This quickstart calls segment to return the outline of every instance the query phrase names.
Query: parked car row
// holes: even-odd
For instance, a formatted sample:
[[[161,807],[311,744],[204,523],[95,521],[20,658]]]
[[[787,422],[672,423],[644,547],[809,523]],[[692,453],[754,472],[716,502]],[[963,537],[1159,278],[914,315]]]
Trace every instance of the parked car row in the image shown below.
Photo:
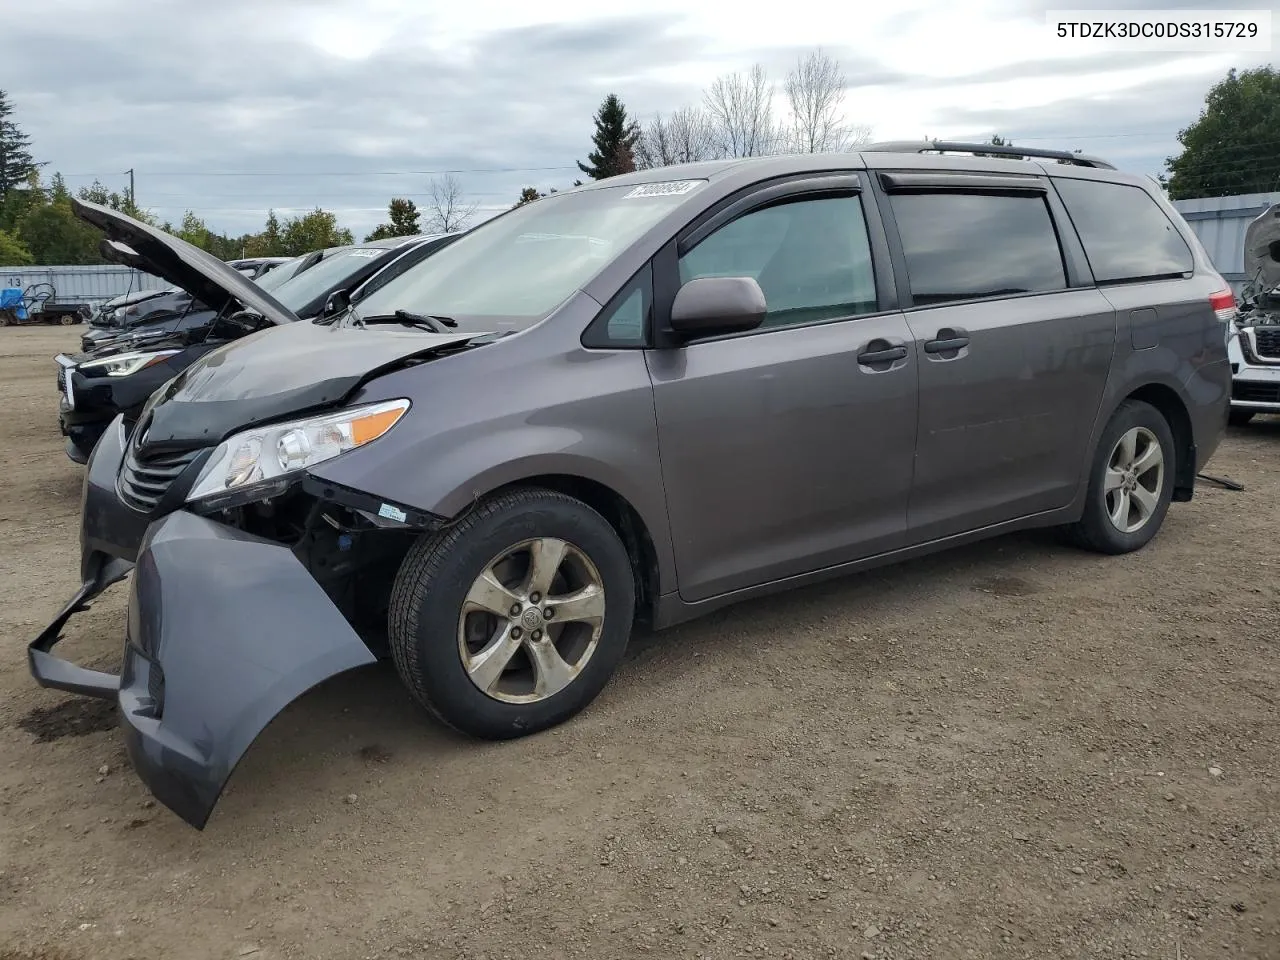
[[[989,145],[915,143],[872,146],[855,155],[754,158],[649,170],[601,180],[520,206],[457,236],[346,248],[269,291],[204,252],[111,210],[76,201],[76,212],[208,308],[202,327],[131,345],[104,362],[66,358],[69,410],[103,410],[84,480],[80,590],[29,646],[30,670],[41,685],[117,700],[131,762],[154,794],[188,823],[203,829],[232,770],[266,723],[295,698],[328,677],[388,657],[413,699],[450,726],[481,739],[519,738],[567,720],[594,700],[616,668],[637,621],[661,629],[741,600],[1011,531],[1059,526],[1080,546],[1106,555],[1137,551],[1157,534],[1172,501],[1187,501],[1225,429],[1232,382],[1227,346],[1235,300],[1184,221],[1152,183],[1080,154],[1017,149],[1017,161]],[[121,674],[90,671],[53,654],[65,623],[105,588],[133,573]],[[118,386],[150,370],[152,378],[126,397]]]
[[[108,425],[119,415],[130,430],[149,395],[200,357],[253,328],[228,321],[225,311],[235,298],[190,267],[167,270],[167,279],[183,285],[179,292],[153,298],[150,310],[121,326],[94,330],[82,339],[83,353],[55,357],[61,394],[59,418],[69,457],[84,464]],[[398,261],[403,267],[416,262],[449,239],[448,235],[422,235],[326,249],[279,266],[254,281],[259,291],[269,292],[297,318],[312,319],[323,315],[327,298],[338,289],[349,290],[355,300],[362,295],[365,282]],[[136,251],[109,244],[108,249],[116,259],[144,262],[151,271],[166,269]]]

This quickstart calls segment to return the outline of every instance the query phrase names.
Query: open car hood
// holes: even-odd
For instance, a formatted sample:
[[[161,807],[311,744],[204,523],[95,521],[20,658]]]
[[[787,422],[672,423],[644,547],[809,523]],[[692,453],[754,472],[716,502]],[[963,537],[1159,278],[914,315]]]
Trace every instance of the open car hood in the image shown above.
[[[1244,257],[1244,273],[1247,281],[1260,280],[1263,291],[1271,291],[1280,285],[1280,204],[1273,204],[1262,214],[1251,222],[1246,231]]]
[[[113,261],[151,273],[187,291],[197,300],[219,312],[233,301],[259,314],[273,324],[293,323],[298,318],[286,307],[259,286],[216,257],[178,238],[104,206],[72,197],[72,209],[79,218],[102,230],[108,240],[101,245],[103,255]]]
[[[234,432],[259,423],[339,405],[361,384],[404,363],[425,360],[487,334],[479,333],[434,334],[400,329],[341,327],[302,322],[260,331],[231,342],[204,355],[154,395],[141,415],[144,421],[150,415],[145,444],[183,448],[213,445]]]

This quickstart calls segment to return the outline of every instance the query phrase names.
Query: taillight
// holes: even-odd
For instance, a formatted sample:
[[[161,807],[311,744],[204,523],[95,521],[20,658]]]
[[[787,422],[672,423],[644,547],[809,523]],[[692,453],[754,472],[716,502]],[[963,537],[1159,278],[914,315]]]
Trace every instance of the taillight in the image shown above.
[[[1210,294],[1209,303],[1219,321],[1230,324],[1236,313],[1236,303],[1234,294],[1230,288]]]

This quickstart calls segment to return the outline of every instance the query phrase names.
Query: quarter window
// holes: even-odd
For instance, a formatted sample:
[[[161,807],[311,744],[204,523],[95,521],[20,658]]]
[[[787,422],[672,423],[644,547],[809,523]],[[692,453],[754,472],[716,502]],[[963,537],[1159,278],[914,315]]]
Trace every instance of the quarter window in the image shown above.
[[[901,238],[914,305],[923,306],[973,299],[1063,290],[1067,284],[1063,257],[1045,198],[1037,195],[976,194],[948,192],[891,195],[891,205]]]
[[[645,346],[648,323],[652,299],[652,269],[647,263],[615,297],[607,308],[586,330],[582,341],[585,346],[595,348],[619,348]]]
[[[1194,271],[1194,260],[1189,246],[1157,203],[1143,188],[1133,185],[1064,178],[1058,178],[1055,183],[1082,242],[1096,281],[1102,284],[1177,276]]]
[[[680,259],[680,283],[704,277],[751,276],[761,285],[768,309],[763,328],[845,318],[878,310],[867,228],[858,196],[790,201],[755,210],[716,230]]]

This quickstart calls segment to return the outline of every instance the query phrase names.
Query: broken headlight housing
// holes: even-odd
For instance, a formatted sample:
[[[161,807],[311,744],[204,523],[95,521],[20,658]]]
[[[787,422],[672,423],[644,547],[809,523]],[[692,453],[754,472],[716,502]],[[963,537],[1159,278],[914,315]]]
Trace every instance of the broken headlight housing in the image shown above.
[[[410,406],[409,399],[400,399],[350,408],[321,416],[251,428],[229,437],[214,450],[187,497],[188,502],[215,509],[271,498],[285,491],[304,470],[377,439],[398,422]]]

